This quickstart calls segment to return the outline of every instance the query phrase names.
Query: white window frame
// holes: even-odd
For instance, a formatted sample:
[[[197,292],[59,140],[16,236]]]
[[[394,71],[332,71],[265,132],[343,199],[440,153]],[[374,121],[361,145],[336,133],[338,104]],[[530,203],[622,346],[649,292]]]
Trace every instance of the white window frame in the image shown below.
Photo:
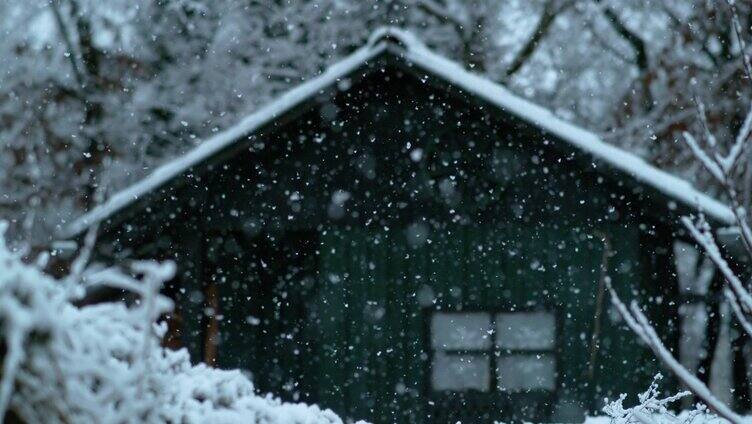
[[[476,391],[482,393],[506,393],[510,394],[532,392],[554,393],[558,386],[558,370],[559,358],[557,353],[559,329],[558,315],[554,309],[501,311],[494,310],[445,311],[432,309],[429,314],[428,335],[428,348],[430,352],[428,383],[430,393],[452,393],[468,391]],[[490,375],[489,381],[476,384],[462,384],[458,381],[440,383],[440,387],[436,387],[436,365],[447,365],[446,358],[454,356],[464,358],[477,357],[487,361]],[[452,315],[459,317],[472,316],[477,319],[479,315],[488,317],[488,343],[480,343],[475,339],[466,347],[450,337],[443,335],[437,337],[434,333],[437,321],[446,319]],[[536,341],[526,345],[520,344],[519,340],[525,340],[525,336],[518,336],[517,344],[505,346],[503,341],[499,340],[500,335],[514,330],[500,330],[498,325],[503,325],[506,316],[515,319],[525,314],[538,315],[538,319],[548,320],[550,332],[544,335],[551,342]],[[527,360],[539,364],[544,368],[549,379],[540,381],[538,385],[526,386],[513,382],[510,387],[504,387],[504,370],[501,365],[510,358],[519,358],[523,361]],[[524,374],[518,374],[513,381],[526,380]]]

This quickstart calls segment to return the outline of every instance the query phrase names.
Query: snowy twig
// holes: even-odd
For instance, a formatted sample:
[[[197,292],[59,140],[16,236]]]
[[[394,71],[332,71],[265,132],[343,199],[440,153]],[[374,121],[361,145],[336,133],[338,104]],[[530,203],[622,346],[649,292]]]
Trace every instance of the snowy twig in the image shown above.
[[[153,338],[151,324],[156,321],[161,314],[171,310],[171,303],[160,308],[158,303],[159,293],[162,282],[169,280],[175,275],[175,266],[174,262],[157,263],[149,261],[140,261],[133,264],[133,270],[144,275],[142,280],[144,287],[142,291],[142,305],[144,325],[142,348],[142,356],[143,372],[145,375],[150,371],[149,366],[149,353],[152,348],[151,342]],[[141,384],[139,389],[144,389]]]
[[[98,230],[99,224],[94,224],[88,229],[83,241],[83,245],[75,259],[71,262],[70,271],[68,277],[64,280],[69,296],[74,297],[83,294],[83,287],[79,283],[83,274],[91,259],[91,256],[96,244]]]
[[[752,324],[747,318],[745,314],[742,310],[740,306],[737,298],[733,291],[727,288],[724,288],[724,295],[729,302],[735,315],[742,326],[745,332],[750,336],[752,336]]]
[[[749,56],[746,51],[746,43],[742,34],[742,27],[740,22],[735,0],[726,0],[731,10],[732,20],[732,25],[739,45],[739,49],[741,54],[742,62],[748,80],[752,81],[752,63]]]
[[[725,174],[723,170],[716,161],[711,158],[702,148],[694,137],[694,136],[687,132],[684,132],[683,135],[686,142],[694,155],[701,163],[705,168],[718,182],[725,182]]]
[[[748,255],[752,260],[752,230],[749,224],[745,207],[740,201],[735,186],[735,176],[743,153],[747,151],[752,125],[752,104],[739,130],[726,154],[721,154],[719,142],[710,129],[704,103],[696,98],[699,121],[704,132],[704,137],[707,148],[703,148],[692,134],[684,132],[683,137],[694,156],[709,173],[721,186],[731,202],[736,223],[740,231],[742,242]],[[684,384],[699,398],[722,417],[733,423],[742,423],[742,418],[712,394],[707,386],[680,364],[664,346],[654,328],[634,300],[628,309],[619,298],[609,281],[608,287],[613,304],[632,330],[674,374]],[[724,290],[724,294],[740,324],[746,333],[752,337],[752,324],[748,318],[752,311],[752,296],[723,256],[713,236],[710,226],[701,214],[695,222],[689,217],[682,218],[682,222],[694,239],[703,249],[706,255],[723,275],[727,286]],[[732,25],[739,43],[744,69],[748,78],[752,81],[752,68],[746,49],[734,0],[727,0],[732,12]]]
[[[679,423],[683,421],[681,420],[677,417],[668,409],[668,405],[692,394],[688,391],[683,391],[671,396],[662,399],[659,397],[658,382],[664,377],[660,374],[657,374],[648,389],[644,392],[638,395],[639,404],[631,408],[625,409],[623,405],[626,395],[622,394],[617,400],[607,403],[603,410],[612,420],[611,424],[632,424],[636,422],[644,424],[654,424]],[[705,411],[702,409],[698,409],[689,413],[684,420],[683,423],[687,424],[691,423],[692,419]]]
[[[8,408],[16,375],[23,356],[23,344],[26,338],[27,334],[26,328],[15,321],[14,323],[6,323],[7,328],[4,327],[6,352],[3,359],[2,374],[2,380],[0,383],[0,418],[4,417]]]
[[[747,313],[752,313],[752,295],[747,291],[739,277],[736,275],[722,255],[713,237],[709,226],[701,215],[696,224],[688,217],[682,217],[682,222],[689,231],[692,236],[703,248],[707,256],[711,259],[739,300],[743,309]]]

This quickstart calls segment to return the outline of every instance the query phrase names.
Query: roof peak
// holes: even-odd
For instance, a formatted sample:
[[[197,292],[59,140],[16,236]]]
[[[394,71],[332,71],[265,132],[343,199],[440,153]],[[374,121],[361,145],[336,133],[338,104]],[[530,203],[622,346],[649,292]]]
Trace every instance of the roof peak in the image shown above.
[[[409,31],[399,27],[393,26],[383,26],[374,30],[369,37],[366,45],[372,47],[381,42],[398,46],[407,50],[413,50],[421,48],[426,48],[424,44],[416,35]]]

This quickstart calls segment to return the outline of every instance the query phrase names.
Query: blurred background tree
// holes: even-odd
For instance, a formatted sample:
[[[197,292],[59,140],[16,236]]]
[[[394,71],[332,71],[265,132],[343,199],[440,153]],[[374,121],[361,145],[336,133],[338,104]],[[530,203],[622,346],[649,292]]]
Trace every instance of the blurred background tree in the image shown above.
[[[286,89],[310,77],[364,43],[373,29],[385,25],[401,26],[416,33],[429,46],[567,118],[604,135],[611,142],[635,152],[650,161],[692,179],[703,177],[680,144],[680,131],[697,130],[694,97],[708,105],[708,123],[717,134],[733,133],[750,93],[743,81],[739,48],[725,12],[706,0],[636,0],[629,2],[604,0],[301,0],[0,0],[0,214],[16,222],[14,237],[35,246],[47,246],[52,229],[150,171],[154,167],[236,121]],[[738,176],[748,204],[752,177],[751,167],[743,167]],[[745,2],[738,4],[743,29],[748,30],[752,16],[752,4]],[[714,193],[717,189],[707,179],[694,182]]]

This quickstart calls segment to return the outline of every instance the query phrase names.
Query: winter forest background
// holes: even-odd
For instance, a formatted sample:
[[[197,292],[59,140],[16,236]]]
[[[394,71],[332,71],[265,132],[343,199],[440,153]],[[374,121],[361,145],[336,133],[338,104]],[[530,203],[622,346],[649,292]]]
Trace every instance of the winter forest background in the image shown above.
[[[744,206],[752,201],[752,157],[747,151],[718,177],[699,146],[686,147],[686,134],[714,134],[723,152],[748,139],[749,101],[752,91],[744,60],[750,49],[739,41],[750,36],[752,3],[703,0],[507,0],[317,0],[313,1],[255,0],[0,0],[0,217],[8,221],[5,237],[15,253],[0,248],[0,257],[8,270],[0,279],[0,322],[5,333],[3,383],[0,387],[0,413],[10,403],[8,376],[20,354],[13,346],[39,326],[52,334],[80,331],[97,319],[59,299],[57,285],[70,293],[83,272],[74,260],[70,275],[55,281],[25,260],[53,248],[61,227],[168,160],[234,123],[289,88],[312,77],[364,44],[375,28],[394,25],[411,31],[431,48],[567,119],[601,134],[603,138],[689,180],[712,196]],[[177,378],[217,404],[232,404],[242,414],[284,417],[261,422],[315,422],[338,422],[333,414],[296,405],[277,413],[280,404],[254,397],[252,385],[240,376],[192,366],[184,356],[158,351],[156,335],[141,337],[168,306],[158,294],[158,285],[171,277],[169,266],[136,264],[138,279],[112,271],[90,278],[116,281],[149,301],[133,309],[102,305],[105,314],[124,327],[124,337],[135,346],[126,355],[114,348],[106,352],[131,365],[142,352],[153,356],[154,374]],[[681,312],[690,318],[682,351],[696,353],[678,358],[725,402],[730,402],[733,319],[752,312],[752,297],[731,283],[731,298],[722,306],[690,305]],[[164,389],[170,385],[156,377],[119,396],[134,409],[110,413],[113,421],[134,413],[160,421],[179,420],[180,414],[207,418],[207,411]],[[707,293],[715,264],[723,271],[722,259],[689,246],[677,246],[682,253],[676,267],[683,290]],[[649,390],[637,412],[612,404],[609,414],[622,420],[651,421],[639,411],[661,413],[666,402]],[[734,422],[739,417],[723,413],[693,381],[688,381],[678,378],[714,411]],[[25,381],[18,390],[37,390],[47,374],[42,360],[28,374],[42,377]],[[703,223],[689,223],[702,248],[715,252]],[[659,353],[636,312],[623,308],[624,315],[635,314],[635,332]],[[139,380],[117,366],[108,372],[124,376],[113,387]],[[212,392],[189,375],[223,387],[224,391]],[[157,401],[174,406],[174,410],[152,414]],[[74,417],[96,417],[100,410],[68,412]],[[60,324],[45,310],[62,311]],[[91,350],[79,345],[70,351],[91,355]],[[29,309],[28,321],[11,318]],[[7,296],[34,300],[12,303]],[[76,363],[73,356],[63,358],[61,363]],[[50,390],[45,399],[53,399],[60,394]],[[75,378],[88,385],[84,372]],[[698,104],[705,117],[698,120]],[[61,344],[59,352],[73,348]]]

